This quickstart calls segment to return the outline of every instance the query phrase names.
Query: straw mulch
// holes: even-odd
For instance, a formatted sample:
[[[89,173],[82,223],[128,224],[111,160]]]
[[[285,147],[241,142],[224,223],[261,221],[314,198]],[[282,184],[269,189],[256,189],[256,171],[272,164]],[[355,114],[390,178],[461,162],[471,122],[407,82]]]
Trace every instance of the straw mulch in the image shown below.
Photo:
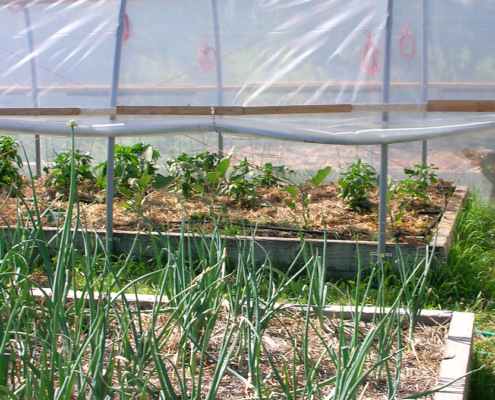
[[[403,352],[398,395],[399,398],[435,389],[437,383],[445,344],[448,334],[448,325],[427,326],[419,325],[416,330],[411,348]],[[278,371],[282,373],[285,364],[290,374],[295,371],[297,388],[303,388],[305,383],[305,375],[301,345],[305,330],[305,317],[295,312],[287,312],[285,316],[281,315],[276,319],[272,319],[268,328],[262,338],[265,347]],[[339,346],[338,327],[340,320],[328,320],[325,331],[319,330],[320,338],[311,327],[308,336],[308,355],[315,363],[326,351],[322,341],[328,346],[332,346],[337,354]],[[227,399],[249,399],[254,397],[253,391],[235,377],[226,372],[216,398]],[[387,381],[385,368],[379,377],[373,372],[360,387],[360,394],[366,386],[366,391],[362,398],[369,400],[387,399]],[[278,398],[277,394],[284,398],[279,385],[273,373],[273,369],[262,349],[259,363],[261,377],[267,380],[267,385],[270,389],[270,398]],[[228,315],[227,310],[223,310],[216,325],[208,351],[213,357],[217,355]],[[336,375],[336,370],[327,353],[318,370],[318,382],[323,382]],[[179,343],[180,336],[178,329],[168,341],[162,352],[164,359],[173,360]],[[217,365],[205,357],[202,393],[206,394],[209,388],[209,382],[213,378]],[[242,365],[235,359],[228,364],[233,369],[249,380],[246,354]],[[368,354],[364,372],[376,363],[377,355],[372,352]],[[169,364],[169,375],[178,394],[178,380]],[[363,322],[358,326],[364,336],[372,325]],[[334,385],[328,385],[321,389],[322,398],[330,393]],[[390,365],[392,374],[397,373],[394,366],[398,356],[394,356]],[[407,343],[408,329],[403,328],[403,344]],[[150,383],[160,387],[157,377],[151,376]],[[296,363],[294,366],[294,343],[297,343]],[[351,339],[352,329],[346,328],[347,339]],[[312,319],[313,326],[317,327],[318,323],[316,319]],[[181,365],[175,365],[181,375]],[[155,331],[159,331],[161,327],[155,326]],[[348,325],[352,325],[353,321],[346,321]],[[423,398],[433,399],[433,395]],[[398,350],[394,347],[391,354]],[[113,384],[119,384],[117,380]]]
[[[378,198],[377,189],[369,192],[369,206],[360,212],[352,208],[340,198],[335,184],[323,184],[316,188],[310,188],[312,200],[309,206],[309,216],[305,220],[300,201],[296,201],[299,210],[295,212],[284,203],[284,199],[291,198],[289,194],[277,187],[269,189],[259,189],[260,197],[254,198],[252,202],[241,204],[224,196],[198,196],[185,200],[176,192],[162,190],[158,191],[150,190],[140,209],[144,218],[137,213],[117,205],[126,200],[116,197],[114,205],[114,228],[118,230],[131,231],[146,229],[145,219],[147,219],[164,231],[179,231],[181,220],[194,221],[198,225],[207,229],[213,229],[212,214],[221,219],[223,228],[227,234],[234,235],[250,234],[255,226],[264,226],[294,228],[301,227],[313,231],[322,231],[326,228],[329,239],[351,240],[356,237],[360,240],[376,240],[378,227]],[[436,212],[441,211],[443,204],[443,197],[438,185],[431,185],[427,191],[430,201],[422,199],[413,200],[398,224],[392,227],[390,214],[388,220],[391,241],[393,232],[398,230],[411,233],[421,233],[435,220],[436,215],[421,213],[425,211]],[[106,209],[104,193],[95,189],[92,182],[86,182],[78,188],[81,215],[89,229],[104,230]],[[45,177],[35,181],[36,198],[41,212],[55,206],[65,211],[68,191],[62,192],[44,186]],[[21,189],[26,201],[25,205],[14,198],[7,199],[0,212],[5,221],[11,226],[16,224],[18,211],[23,212],[26,219],[26,207],[33,207],[33,195],[30,185],[26,183]],[[287,232],[258,228],[257,235],[269,237],[298,237],[298,232]],[[47,213],[44,219],[44,226],[55,226],[62,223],[64,214]],[[394,196],[389,204],[392,215],[397,215],[399,205],[404,199],[398,199]],[[313,233],[304,233],[306,237],[323,238],[323,234]],[[403,241],[404,237],[400,235],[399,240]]]

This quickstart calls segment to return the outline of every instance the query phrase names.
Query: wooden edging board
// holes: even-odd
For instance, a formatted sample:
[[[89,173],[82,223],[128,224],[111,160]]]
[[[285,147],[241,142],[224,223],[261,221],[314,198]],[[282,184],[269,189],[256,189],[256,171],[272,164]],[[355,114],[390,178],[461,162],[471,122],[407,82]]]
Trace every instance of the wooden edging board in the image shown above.
[[[437,387],[443,386],[467,374],[471,369],[471,358],[473,345],[474,325],[474,314],[439,310],[422,310],[419,322],[425,325],[443,325],[450,322],[448,337],[445,346]],[[469,377],[465,377],[436,393],[434,400],[466,400],[469,387]],[[327,317],[347,320],[351,320],[356,310],[354,306],[326,306],[324,311]],[[135,304],[141,309],[152,309],[157,299],[155,295],[129,294],[124,294],[127,302]],[[370,322],[378,311],[373,307],[364,307],[359,309],[362,313],[361,321]],[[53,296],[51,289],[33,289],[32,294],[37,297]],[[66,299],[72,300],[87,295],[80,291],[69,291]],[[113,293],[109,296],[116,301],[120,301],[118,295]],[[286,308],[293,308],[298,306],[289,303]],[[167,303],[167,298],[161,298],[160,303]],[[390,310],[386,308],[380,311],[385,313]],[[99,294],[95,293],[95,299],[99,300]]]
[[[455,190],[451,197],[450,197],[443,215],[438,225],[437,234],[430,240],[430,246],[435,246],[437,250],[436,257],[439,262],[446,262],[448,256],[448,252],[452,245],[455,233],[455,224],[462,210],[462,206],[467,199],[468,187],[458,186]]]
[[[357,258],[361,259],[361,266],[377,260],[373,254],[377,252],[378,243],[374,241],[350,241],[314,239],[306,239],[305,243],[310,255],[322,255],[326,245],[326,261],[328,270],[328,278],[337,279],[354,279],[358,270]],[[434,248],[437,264],[443,263],[447,258],[453,240],[455,223],[467,194],[467,189],[463,187],[457,187],[450,199],[439,226],[438,233],[432,239],[429,246],[404,243],[397,244],[391,243],[386,243],[386,253],[391,255],[392,266],[397,266],[395,261],[400,257],[412,264],[416,258],[422,258]],[[223,237],[228,257],[231,263],[235,264],[238,259],[240,250],[239,243],[245,241],[248,248],[252,246],[255,259],[260,262],[264,262],[266,257],[270,257],[275,266],[282,267],[292,264],[303,246],[299,238],[290,238],[260,237]],[[149,233],[125,231],[114,231],[114,253],[119,254],[128,254],[132,251],[137,255],[154,256],[153,242],[159,246],[164,247],[164,243],[156,232]],[[186,240],[185,247],[192,246],[194,251],[195,242],[192,235],[176,233],[165,233],[166,239],[172,250],[177,249],[182,239]],[[57,235],[59,231],[55,228],[44,228],[45,239],[54,251],[58,248]],[[103,244],[106,241],[106,231],[96,231],[87,233],[93,242],[97,234]],[[75,247],[84,250],[83,232],[80,231],[75,240]],[[0,228],[3,232],[3,237],[10,245],[12,241],[8,228]],[[300,263],[303,264],[303,258],[299,257]]]
[[[495,109],[495,100],[430,100],[426,103],[418,104],[353,104],[307,105],[268,106],[157,106],[117,106],[116,108],[90,109],[73,107],[59,108],[0,108],[0,115],[5,116],[74,116],[86,114],[130,115],[193,116],[209,116],[213,114],[226,116],[271,115],[314,114],[348,113],[353,112],[458,112],[464,113],[479,112],[493,113]]]

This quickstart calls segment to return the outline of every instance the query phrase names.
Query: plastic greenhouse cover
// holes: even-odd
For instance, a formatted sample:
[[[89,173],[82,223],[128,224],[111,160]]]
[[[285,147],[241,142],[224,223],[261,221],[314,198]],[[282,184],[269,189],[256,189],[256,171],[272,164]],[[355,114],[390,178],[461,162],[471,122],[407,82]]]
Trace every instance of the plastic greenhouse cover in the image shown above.
[[[492,133],[495,129],[495,121],[489,118],[480,118],[475,122],[469,123],[445,125],[445,121],[439,126],[417,126],[408,128],[395,123],[387,123],[387,129],[368,128],[362,129],[347,123],[342,123],[330,130],[325,130],[312,126],[297,126],[287,125],[281,121],[277,123],[247,119],[222,117],[214,119],[206,117],[200,118],[167,119],[140,121],[111,121],[105,120],[100,123],[96,121],[88,123],[80,121],[76,130],[77,136],[85,137],[111,137],[185,135],[212,132],[251,137],[261,137],[291,141],[328,144],[362,144],[386,144],[406,142],[463,135],[469,133]],[[70,136],[70,131],[65,123],[0,121],[0,130],[14,132],[49,134],[60,136]]]
[[[128,0],[124,22],[117,104],[131,106],[165,105],[250,106],[343,104],[378,104],[384,102],[383,92],[389,92],[389,102],[396,104],[424,104],[428,99],[479,100],[495,98],[494,0],[393,0],[390,59],[386,57],[386,29],[388,0]],[[110,105],[112,76],[115,61],[116,31],[120,1],[49,1],[4,4],[0,9],[2,32],[0,67],[0,108],[52,107],[106,108]],[[169,135],[215,131],[226,134],[334,144],[377,144],[429,139],[472,133],[494,132],[494,115],[450,114],[417,113],[390,113],[390,124],[382,125],[382,113],[362,113],[244,117],[240,118],[221,117],[117,117],[114,122],[102,117],[81,117],[77,134],[91,136]],[[0,130],[6,132],[66,135],[68,131],[64,118],[0,117]],[[383,73],[390,64],[390,85]]]

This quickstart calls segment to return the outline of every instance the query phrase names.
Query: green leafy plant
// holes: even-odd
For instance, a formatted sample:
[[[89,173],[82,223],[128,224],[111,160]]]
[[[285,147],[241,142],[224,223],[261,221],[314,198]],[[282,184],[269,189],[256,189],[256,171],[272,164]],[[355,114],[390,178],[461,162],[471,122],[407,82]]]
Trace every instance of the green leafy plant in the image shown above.
[[[340,188],[338,189],[340,193],[341,198],[348,201],[351,207],[359,211],[368,206],[368,200],[369,194],[366,190],[376,188],[376,171],[372,166],[359,159],[356,163],[350,164],[346,172],[342,172],[339,181]]]
[[[133,180],[133,191],[129,190],[123,187],[119,188],[119,189],[127,201],[118,203],[117,206],[125,208],[131,210],[140,209],[144,203],[146,199],[146,188],[150,183],[153,177],[150,175],[146,175],[142,178]],[[136,189],[138,186],[139,190]]]
[[[91,160],[93,159],[90,155],[85,153],[78,149],[75,149],[73,154],[71,150],[64,152],[58,153],[56,158],[50,166],[45,166],[43,169],[49,176],[45,183],[47,187],[53,186],[57,188],[69,188],[71,181],[71,169],[72,157],[74,160],[75,176],[76,184],[80,184],[86,179],[95,179],[91,170]]]
[[[138,143],[132,146],[122,146],[116,145],[115,150],[115,167],[114,165],[115,194],[120,191],[125,197],[130,198],[135,194],[140,194],[143,190],[143,183],[152,184],[155,189],[160,189],[172,183],[175,178],[168,176],[164,176],[157,173],[158,169],[155,165],[160,156],[159,152],[153,149],[151,145],[147,145],[142,143]],[[107,170],[107,162],[103,162],[96,167],[95,170],[100,170],[96,186],[103,188],[106,186]]]
[[[252,203],[256,197],[260,197],[260,195],[257,191],[254,182],[251,178],[255,172],[251,169],[251,165],[246,158],[240,163],[233,166],[233,172],[229,173],[228,179],[224,183],[222,189],[222,193],[227,195],[230,199],[234,194],[236,199],[240,204],[245,204]]]
[[[22,167],[23,164],[21,158],[18,154],[17,149],[19,146],[17,142],[12,138],[8,136],[0,136],[0,183],[11,186],[12,185],[19,187],[22,185],[22,180],[17,167]]]
[[[399,183],[399,189],[397,190],[398,198],[408,198],[408,204],[415,199],[424,199],[428,201],[430,200],[426,192],[430,183],[437,183],[437,175],[434,171],[439,169],[432,164],[428,165],[415,165],[413,169],[405,168],[404,171],[409,177]]]
[[[205,187],[205,179],[208,174],[215,171],[218,164],[224,159],[221,155],[207,151],[193,156],[184,153],[177,157],[166,161],[169,172],[176,180],[176,186],[181,192],[185,199],[190,198],[194,192],[199,193],[204,193]],[[210,179],[214,179],[216,175],[210,175]]]
[[[273,166],[272,163],[266,163],[258,168],[257,167],[258,173],[254,175],[253,180],[254,183],[263,188],[269,188],[283,184],[285,182],[280,178],[285,178],[294,174],[294,171],[289,169],[285,166]]]
[[[392,228],[393,232],[397,227],[397,226],[402,224],[402,217],[406,214],[405,210],[414,200],[419,199],[430,200],[427,191],[429,184],[437,182],[436,175],[434,171],[439,169],[433,166],[433,164],[428,165],[415,165],[414,169],[405,168],[404,171],[409,177],[404,180],[397,182],[388,177],[387,203],[389,203],[393,195],[397,193],[397,198],[403,199],[399,205],[397,210],[393,211],[389,206],[388,211],[390,215]]]
[[[294,211],[298,211],[298,207],[295,202],[299,202],[299,208],[302,214],[304,222],[304,228],[308,228],[310,224],[309,206],[312,200],[311,191],[322,183],[331,171],[331,167],[330,166],[319,170],[311,180],[313,187],[305,182],[298,185],[285,187],[284,190],[292,196],[292,199],[284,199],[285,204]],[[298,197],[298,191],[302,194]]]

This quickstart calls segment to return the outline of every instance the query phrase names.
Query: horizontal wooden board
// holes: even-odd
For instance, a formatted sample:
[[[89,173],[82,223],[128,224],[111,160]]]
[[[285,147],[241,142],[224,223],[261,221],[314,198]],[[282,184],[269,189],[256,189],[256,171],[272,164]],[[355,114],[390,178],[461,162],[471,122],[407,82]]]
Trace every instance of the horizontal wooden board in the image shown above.
[[[495,100],[429,100],[427,106],[427,110],[431,112],[495,112]]]
[[[349,104],[341,104],[337,105],[315,105],[283,106],[238,107],[219,106],[215,107],[209,106],[117,106],[117,115],[213,115],[233,115],[237,116],[242,115],[262,115],[285,114],[303,114],[326,113],[336,113],[351,112],[353,107]]]
[[[56,116],[62,116],[79,115],[81,109],[77,108],[0,108],[0,116]]]
[[[427,104],[357,104],[352,106],[352,112],[427,112]]]
[[[264,115],[318,114],[361,112],[495,112],[495,100],[473,101],[438,101],[434,100],[424,104],[360,104],[352,105],[348,104],[326,105],[271,106],[248,107],[234,106],[220,106],[216,107],[208,106],[119,106],[115,109],[57,108],[0,108],[0,116],[62,116],[93,115],[109,115],[115,113],[119,115],[194,116],[209,116],[213,114],[221,116]]]

